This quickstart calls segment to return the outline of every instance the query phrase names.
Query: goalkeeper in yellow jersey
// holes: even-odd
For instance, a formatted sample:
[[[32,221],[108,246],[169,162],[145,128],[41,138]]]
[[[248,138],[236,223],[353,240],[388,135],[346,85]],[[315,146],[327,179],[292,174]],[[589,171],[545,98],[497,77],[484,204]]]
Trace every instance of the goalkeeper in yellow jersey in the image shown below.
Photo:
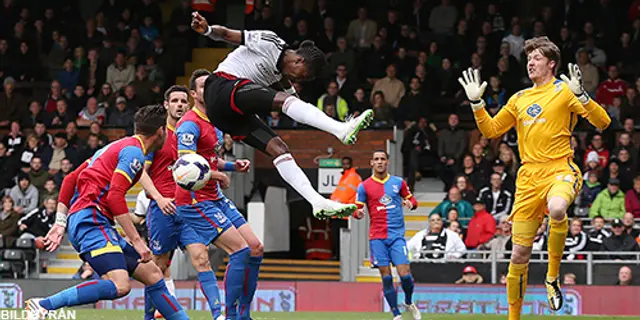
[[[512,127],[516,126],[522,166],[517,175],[515,199],[511,215],[513,248],[507,278],[507,290],[509,306],[509,320],[519,320],[528,276],[528,266],[531,254],[533,240],[545,214],[549,214],[549,226],[548,247],[549,257],[548,272],[545,280],[550,308],[556,311],[562,307],[563,301],[558,275],[568,229],[566,212],[581,187],[582,175],[573,161],[573,152],[570,146],[570,137],[580,115],[599,129],[605,129],[611,121],[605,110],[590,98],[583,88],[581,73],[577,65],[569,64],[569,77],[561,74],[561,81],[554,76],[559,64],[560,49],[546,37],[536,37],[525,42],[525,52],[527,56],[527,72],[534,85],[513,95],[506,104],[493,118],[487,113],[482,96],[487,84],[479,79],[479,71],[470,69],[463,72],[463,77],[458,79],[465,91],[473,109],[476,122],[482,134],[488,138],[500,137]]]

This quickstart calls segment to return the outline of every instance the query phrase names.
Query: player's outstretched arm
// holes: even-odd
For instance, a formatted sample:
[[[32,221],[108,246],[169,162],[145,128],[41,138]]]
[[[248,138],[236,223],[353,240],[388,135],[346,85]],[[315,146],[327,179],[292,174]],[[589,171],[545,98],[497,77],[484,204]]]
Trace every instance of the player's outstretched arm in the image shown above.
[[[219,171],[242,172],[248,172],[250,168],[251,163],[250,160],[244,159],[239,159],[234,162],[229,162],[222,159],[218,159],[217,164],[218,169]]]
[[[582,74],[577,64],[568,63],[569,77],[563,74],[560,77],[567,85],[574,95],[577,101],[575,101],[571,104],[571,108],[576,110],[575,111],[579,114],[584,117],[593,125],[599,129],[603,130],[607,128],[611,122],[611,120],[605,109],[592,99],[589,96],[585,91],[583,87],[583,83]]]
[[[458,78],[459,83],[461,84],[471,104],[476,122],[480,131],[486,138],[490,139],[500,137],[516,124],[516,119],[514,114],[511,110],[513,106],[514,97],[512,96],[508,103],[492,118],[485,109],[485,103],[482,97],[487,85],[486,81],[481,84],[479,71],[470,68],[463,72],[463,77]]]
[[[218,25],[214,25],[210,26],[204,17],[203,17],[197,12],[192,12],[192,21],[191,25],[192,29],[202,35],[210,38],[216,41],[223,41],[231,44],[238,45],[242,44],[242,32],[238,30],[234,30],[223,26]]]

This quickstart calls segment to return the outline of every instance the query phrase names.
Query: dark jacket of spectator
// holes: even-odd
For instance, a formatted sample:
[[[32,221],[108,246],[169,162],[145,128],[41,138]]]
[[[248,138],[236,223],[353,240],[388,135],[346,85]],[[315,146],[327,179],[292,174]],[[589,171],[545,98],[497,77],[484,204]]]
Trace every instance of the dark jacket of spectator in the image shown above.
[[[20,93],[15,92],[8,94],[4,92],[0,94],[0,122],[8,120],[9,121],[20,121],[24,116],[27,110],[27,101]]]
[[[491,187],[484,187],[479,191],[478,196],[478,201],[483,202],[485,205],[487,211],[492,214],[496,221],[500,220],[500,218],[508,216],[510,214],[513,201],[513,194],[509,191],[503,188],[498,191],[497,197],[495,196],[493,191]]]
[[[640,247],[634,238],[630,235],[624,232],[619,236],[612,234],[610,237],[603,240],[602,251],[617,252],[631,252],[640,251]],[[623,256],[617,255],[609,255],[608,259],[614,260],[617,259],[624,260],[635,259],[635,256],[627,255]]]
[[[55,222],[55,212],[48,213],[46,208],[41,207],[32,210],[23,215],[21,219],[16,223],[19,225],[23,224],[28,227],[22,232],[31,234],[37,237],[42,237],[46,235],[49,231]]]
[[[0,156],[0,193],[3,189],[12,187],[14,184],[14,178],[18,170],[18,164],[15,157],[7,156],[4,154]],[[4,153],[4,151],[0,151],[0,152]]]
[[[482,244],[486,243],[493,238],[496,232],[496,222],[492,215],[483,209],[475,212],[474,216],[470,220],[467,231],[465,240],[465,244],[469,250],[477,247]]]
[[[607,238],[611,236],[611,232],[603,228],[599,230],[593,229],[588,233],[589,240],[588,241],[588,251],[600,251],[602,247],[603,241]]]
[[[438,153],[440,157],[445,157],[448,159],[454,159],[456,162],[460,160],[465,151],[466,146],[467,142],[467,134],[464,130],[457,128],[447,128],[442,130],[438,138]]]
[[[593,184],[588,181],[585,181],[581,191],[579,195],[580,199],[579,206],[582,208],[589,208],[592,204],[596,198],[598,194],[602,191],[603,187],[599,182],[593,183]]]
[[[17,235],[18,229],[18,225],[17,223],[21,216],[15,211],[12,209],[7,212],[3,210],[0,210],[0,234],[4,239],[6,245],[10,246],[13,241]]]

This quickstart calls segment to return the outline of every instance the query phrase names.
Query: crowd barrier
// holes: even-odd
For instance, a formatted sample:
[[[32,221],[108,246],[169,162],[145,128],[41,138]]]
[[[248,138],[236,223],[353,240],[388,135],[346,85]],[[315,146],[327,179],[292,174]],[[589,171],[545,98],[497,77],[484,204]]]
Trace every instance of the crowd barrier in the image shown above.
[[[269,312],[380,312],[388,309],[381,292],[381,285],[376,283],[333,282],[260,282],[251,310]],[[448,314],[493,314],[506,315],[508,309],[505,287],[501,285],[436,285],[416,284],[414,300],[422,312]],[[618,316],[640,314],[640,306],[636,298],[640,293],[640,287],[626,286],[572,286],[563,288],[565,296],[565,307],[555,314],[568,315],[603,315]],[[79,282],[71,280],[16,280],[12,282],[0,283],[0,309],[11,308],[23,308],[24,301],[29,297],[48,295]],[[187,310],[209,310],[196,281],[176,281],[178,302]],[[101,302],[92,307],[100,309],[115,309],[142,310],[144,303],[142,285],[134,281],[131,293],[126,297],[113,301]],[[532,315],[548,315],[553,314],[547,305],[546,292],[542,286],[532,285],[527,288],[523,312]],[[402,291],[399,287],[399,299],[403,299]],[[222,291],[222,301],[224,305],[224,292]]]

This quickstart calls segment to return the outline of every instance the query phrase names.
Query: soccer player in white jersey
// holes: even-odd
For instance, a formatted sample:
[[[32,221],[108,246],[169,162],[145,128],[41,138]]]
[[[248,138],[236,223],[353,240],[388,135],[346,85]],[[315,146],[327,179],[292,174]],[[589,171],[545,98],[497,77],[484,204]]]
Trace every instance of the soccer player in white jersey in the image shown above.
[[[290,81],[302,81],[309,80],[322,73],[322,69],[327,65],[324,55],[311,41],[303,41],[297,50],[290,50],[284,41],[271,31],[239,31],[216,25],[210,26],[202,16],[195,12],[192,21],[192,27],[195,31],[216,41],[223,41],[239,46],[225,58],[211,76],[207,78],[204,88],[204,98],[207,109],[207,116],[216,127],[255,148],[271,156],[274,164],[282,178],[312,205],[314,214],[318,218],[350,216],[358,209],[354,204],[342,204],[329,200],[318,194],[304,173],[296,163],[287,146],[277,134],[255,114],[265,113],[273,109],[280,110],[297,122],[311,126],[332,134],[346,144],[355,144],[357,133],[368,126],[373,116],[373,110],[367,110],[357,117],[352,117],[343,123],[329,117],[315,106],[305,102],[296,97]],[[280,93],[270,87],[278,83],[285,91]]]

